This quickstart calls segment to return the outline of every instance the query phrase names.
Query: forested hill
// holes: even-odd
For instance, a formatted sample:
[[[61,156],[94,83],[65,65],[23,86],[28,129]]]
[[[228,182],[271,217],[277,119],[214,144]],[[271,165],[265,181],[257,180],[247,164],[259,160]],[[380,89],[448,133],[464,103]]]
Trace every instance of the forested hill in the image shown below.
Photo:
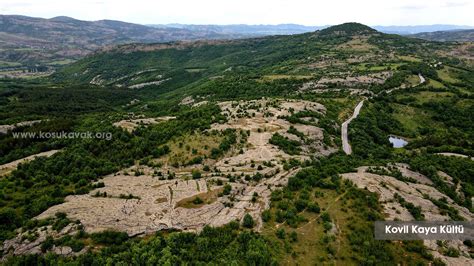
[[[368,26],[358,23],[345,23],[339,25],[333,26],[319,31],[319,34],[323,36],[330,35],[353,35],[372,34],[376,34],[377,32],[376,30]]]
[[[333,27],[320,31],[288,36],[270,36],[258,38],[238,40],[217,41],[180,42],[164,44],[135,44],[123,45],[97,53],[68,66],[52,77],[57,81],[65,81],[78,83],[91,83],[101,85],[127,86],[150,81],[156,81],[158,76],[168,79],[172,79],[181,75],[205,77],[219,76],[223,74],[258,72],[262,74],[282,72],[278,68],[307,64],[316,59],[310,57],[319,57],[324,51],[323,49],[330,49],[349,40],[360,33],[355,25],[363,25],[352,23]],[[340,34],[332,40],[323,39],[322,37],[329,34],[334,30],[347,30],[346,34]],[[383,34],[371,30],[371,36],[382,36]]]
[[[306,77],[313,77],[319,64],[351,59],[355,63],[358,56],[381,56],[378,60],[382,60],[383,54],[392,53],[400,56],[414,54],[430,57],[435,50],[449,49],[448,44],[442,45],[396,35],[384,34],[359,23],[346,23],[315,32],[286,36],[270,36],[258,38],[224,41],[181,42],[165,44],[136,44],[124,45],[94,54],[64,68],[51,77],[56,81],[99,85],[103,86],[140,88],[154,86],[158,90],[172,90],[185,84],[189,87],[205,90],[219,79],[220,85],[245,75],[251,82],[267,75],[285,75],[299,79]],[[339,64],[340,70],[349,69],[349,65]]]
[[[0,60],[17,63],[47,63],[54,60],[77,59],[103,46],[137,42],[145,43],[156,42],[166,42],[180,40],[213,39],[220,38],[229,38],[233,36],[211,32],[174,28],[155,28],[142,25],[111,20],[89,21],[84,21],[62,16],[49,19],[12,15],[0,15],[0,47],[3,51],[0,55]]]

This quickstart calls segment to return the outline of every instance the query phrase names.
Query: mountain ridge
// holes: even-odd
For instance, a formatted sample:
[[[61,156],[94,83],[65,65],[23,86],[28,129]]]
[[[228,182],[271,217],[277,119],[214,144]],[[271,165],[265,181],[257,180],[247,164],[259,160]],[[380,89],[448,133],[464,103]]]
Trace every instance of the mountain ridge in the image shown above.
[[[474,29],[469,29],[471,30],[455,30],[445,31],[427,32],[410,35],[410,37],[411,37],[432,41],[439,41],[444,42],[448,41],[469,42],[473,42],[474,40]]]
[[[95,51],[118,45],[130,43],[162,43],[182,41],[232,39],[251,38],[272,35],[288,35],[308,33],[319,31],[325,32],[331,26],[307,26],[289,23],[276,25],[247,25],[243,24],[229,25],[201,25],[171,24],[154,27],[115,20],[109,20],[85,21],[66,16],[59,16],[48,19],[31,17],[19,15],[0,15],[0,48],[2,52],[0,56],[0,68],[10,69],[14,65],[23,70],[36,65],[47,65],[55,68],[79,59]],[[410,33],[418,26],[391,26],[383,27],[374,25],[373,29],[383,32],[401,31],[407,27],[411,27]],[[458,28],[462,26],[444,25],[436,25],[432,26],[419,26],[425,29],[430,27],[447,28]]]
[[[227,24],[223,25],[213,24],[190,24],[170,23],[168,24],[145,24],[149,26],[160,28],[168,28],[199,29],[203,30],[210,29],[221,32],[240,33],[245,30],[251,33],[255,33],[259,32],[267,35],[272,33],[281,34],[295,34],[309,32],[319,30],[330,27],[335,25],[304,25],[293,23],[271,24]],[[381,25],[371,25],[370,27],[385,33],[407,35],[425,32],[467,29],[474,29],[474,26],[441,24],[434,24],[432,25],[411,25],[403,26],[389,25],[385,26]]]
[[[0,49],[4,50],[0,56],[0,61],[30,64],[46,63],[57,60],[71,59],[76,60],[103,46],[137,42],[142,43],[167,42],[181,40],[216,39],[227,38],[229,37],[216,33],[201,32],[175,28],[159,29],[137,24],[112,20],[85,21],[63,16],[55,17],[51,19],[35,18],[17,15],[0,15]]]
[[[314,32],[292,35],[279,35],[245,39],[178,42],[162,44],[128,44],[110,47],[99,51],[86,58],[64,68],[52,77],[57,81],[64,82],[91,83],[98,85],[117,87],[132,86],[142,83],[157,82],[156,77],[161,76],[160,80],[168,79],[165,83],[169,83],[169,79],[176,81],[184,76],[193,76],[202,80],[203,75],[210,77],[241,71],[245,73],[255,71],[268,67],[268,71],[278,73],[277,66],[286,67],[286,61],[290,59],[289,64],[318,64],[316,59],[324,49],[346,50],[351,53],[367,53],[399,48],[401,42],[404,51],[421,49],[419,44],[426,41],[395,35],[385,34],[360,23],[345,23]],[[153,70],[154,75],[147,73],[138,78],[130,76],[126,73],[139,73],[145,70]],[[115,60],[112,65],[111,59]],[[324,61],[328,59],[319,58]],[[303,63],[307,61],[312,63]]]

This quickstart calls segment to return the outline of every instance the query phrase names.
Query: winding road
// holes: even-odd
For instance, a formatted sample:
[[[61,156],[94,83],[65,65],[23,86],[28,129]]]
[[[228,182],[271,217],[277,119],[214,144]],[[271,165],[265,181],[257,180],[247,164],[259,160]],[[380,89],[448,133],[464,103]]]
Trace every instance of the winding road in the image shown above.
[[[348,136],[348,126],[350,122],[358,116],[363,105],[364,101],[365,100],[360,101],[356,107],[355,107],[353,115],[347,120],[342,123],[341,131],[342,147],[344,152],[348,155],[352,154],[352,149],[349,143]],[[420,83],[417,85],[420,85],[426,82],[426,79],[420,74],[418,74],[419,80],[420,78]],[[388,91],[388,93],[389,93],[397,89],[393,89]]]
[[[350,122],[358,116],[363,105],[364,101],[363,99],[361,102],[359,102],[357,106],[356,106],[353,114],[349,119],[342,123],[341,135],[343,151],[348,155],[352,154],[352,150],[348,140],[348,126]]]

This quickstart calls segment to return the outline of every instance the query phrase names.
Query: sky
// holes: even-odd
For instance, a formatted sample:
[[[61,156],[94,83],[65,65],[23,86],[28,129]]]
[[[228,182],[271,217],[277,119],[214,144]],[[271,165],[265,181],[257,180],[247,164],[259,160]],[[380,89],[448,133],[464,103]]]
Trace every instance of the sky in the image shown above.
[[[47,18],[58,16],[69,16],[77,19],[86,20],[112,19],[142,24],[164,24],[171,23],[194,24],[272,24],[293,23],[307,25],[332,25],[347,22],[357,22],[369,25],[413,25],[450,24],[474,26],[474,0],[323,0],[147,0],[135,0],[131,1],[121,0],[0,0],[0,14],[13,14]]]

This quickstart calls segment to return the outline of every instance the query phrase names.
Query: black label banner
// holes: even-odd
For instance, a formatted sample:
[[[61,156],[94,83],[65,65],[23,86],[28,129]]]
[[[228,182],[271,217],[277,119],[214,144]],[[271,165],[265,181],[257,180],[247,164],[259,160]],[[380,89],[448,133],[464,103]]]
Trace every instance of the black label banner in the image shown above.
[[[374,225],[375,231],[375,239],[380,240],[474,240],[474,222],[444,221],[376,221]]]

